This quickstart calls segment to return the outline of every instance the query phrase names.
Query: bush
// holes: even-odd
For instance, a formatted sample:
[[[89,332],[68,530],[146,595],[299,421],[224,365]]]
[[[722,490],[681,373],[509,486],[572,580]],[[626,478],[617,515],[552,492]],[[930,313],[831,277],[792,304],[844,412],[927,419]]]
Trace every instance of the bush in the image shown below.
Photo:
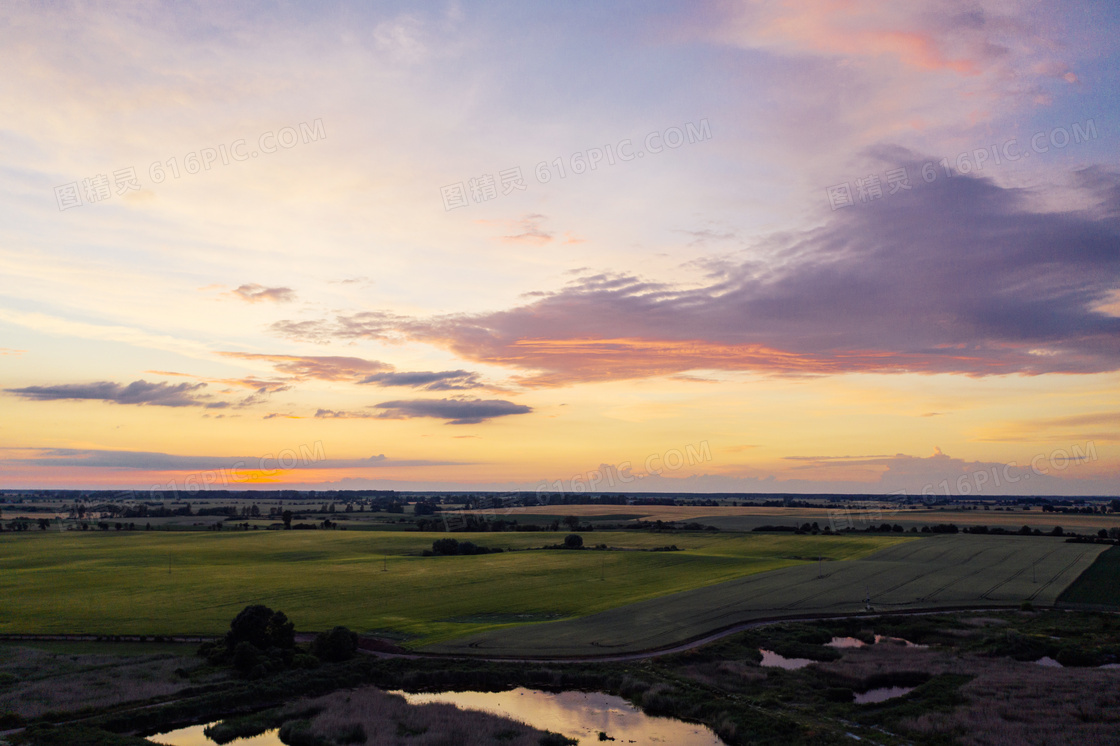
[[[367,735],[362,725],[357,723],[346,726],[334,734],[334,740],[340,744],[364,744],[367,740]]]
[[[560,734],[551,732],[541,738],[539,742],[540,746],[577,746],[579,742],[575,740],[566,737]]]
[[[329,662],[339,662],[347,660],[353,657],[357,650],[358,635],[347,628],[342,626],[336,626],[331,631],[319,633],[313,642],[311,652],[321,660]]]
[[[575,534],[568,534],[564,540],[564,547],[568,549],[579,549],[583,547],[583,541],[582,536]]]
[[[235,650],[240,642],[249,642],[260,651],[273,647],[288,649],[294,648],[294,624],[290,622],[283,612],[275,611],[265,605],[251,605],[242,610],[232,622],[225,638],[226,649]]]
[[[306,720],[297,720],[285,723],[279,730],[278,734],[281,741],[289,746],[329,746],[331,745],[313,734],[310,729],[310,722]]]
[[[251,643],[246,641],[242,641],[235,646],[233,654],[233,666],[243,673],[248,673],[261,663],[262,653],[256,646]]]
[[[445,538],[434,541],[432,545],[432,553],[436,555],[445,555],[450,556],[459,554],[459,542],[451,538]]]
[[[297,653],[293,658],[292,665],[294,668],[301,669],[312,669],[317,668],[320,664],[320,660],[315,656],[302,653]]]

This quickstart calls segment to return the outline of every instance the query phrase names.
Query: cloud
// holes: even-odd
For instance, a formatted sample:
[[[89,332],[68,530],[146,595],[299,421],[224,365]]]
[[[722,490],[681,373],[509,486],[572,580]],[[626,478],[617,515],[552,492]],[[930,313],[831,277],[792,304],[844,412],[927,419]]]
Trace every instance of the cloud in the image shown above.
[[[270,363],[278,371],[289,375],[298,380],[353,381],[358,380],[374,372],[392,370],[393,366],[382,362],[353,357],[333,356],[304,356],[248,353],[242,352],[220,352],[221,356],[252,361],[260,360]]]
[[[332,410],[320,408],[315,412],[314,417],[320,419],[370,419],[377,418],[378,415],[368,412],[353,412],[336,410]]]
[[[272,364],[277,371],[290,375],[296,380],[315,379],[329,381],[344,381],[388,387],[398,386],[413,387],[431,391],[450,390],[464,390],[484,386],[477,374],[466,370],[397,372],[392,364],[352,357],[330,356],[303,356],[229,352],[221,352],[223,356],[246,360],[262,360]]]
[[[546,217],[540,214],[530,214],[518,221],[511,221],[512,234],[503,236],[503,240],[510,242],[523,242],[542,244],[550,242],[555,234],[544,229],[542,225]]]
[[[241,285],[229,294],[251,303],[263,301],[286,303],[296,300],[296,293],[289,287],[267,287],[254,283]]]
[[[528,413],[533,411],[531,407],[502,400],[458,399],[416,399],[384,402],[373,406],[382,411],[381,417],[390,419],[425,417],[448,420],[448,424],[478,424],[492,418]]]
[[[460,390],[477,388],[483,385],[479,379],[478,374],[463,370],[432,372],[389,372],[372,374],[359,382],[364,384],[371,383],[380,386],[404,386],[420,388],[431,391],[446,390]]]
[[[894,66],[923,74],[948,73],[960,84],[964,78],[987,78],[987,85],[1007,93],[1021,93],[1023,84],[1014,85],[1014,77],[1039,76],[1076,83],[1077,77],[1057,55],[1057,45],[1043,43],[1044,21],[1034,14],[995,0],[918,0],[904,4],[883,0],[862,0],[857,3],[832,0],[770,0],[753,3],[720,4],[707,31],[715,40],[747,48],[762,49],[789,56],[839,58],[851,63]]]
[[[18,449],[32,452],[24,457],[3,457],[8,449],[0,449],[0,463],[57,468],[98,468],[128,470],[194,472],[232,470],[236,482],[236,471],[311,469],[359,469],[404,466],[429,466],[458,465],[464,462],[436,460],[392,459],[380,454],[358,459],[326,459],[320,444],[304,444],[256,456],[185,456],[156,452],[92,449],[43,448]]]
[[[32,386],[4,390],[23,398],[36,401],[91,400],[107,401],[116,403],[173,407],[198,406],[217,408],[228,406],[224,403],[201,401],[194,393],[205,387],[205,383],[191,384],[148,383],[142,379],[125,385],[107,381],[84,384],[67,384],[48,386]]]
[[[0,355],[11,356],[20,356],[26,352],[26,350],[17,349],[9,348],[4,348],[0,347]]]
[[[210,394],[200,395],[195,393],[207,387],[207,383],[151,383],[141,380],[126,384],[105,381],[86,384],[67,384],[4,389],[9,393],[34,401],[94,400],[125,404],[176,407],[196,406],[211,409],[243,408],[267,401],[271,394],[288,390],[290,386],[276,383],[239,379],[228,381],[217,379],[221,382],[254,388],[253,392],[239,399],[229,400],[214,400]],[[219,393],[229,394],[234,392],[228,390]]]
[[[998,186],[989,179],[960,176],[925,185],[918,177],[924,160],[898,150],[878,154],[905,169],[916,182],[912,192],[836,211],[822,228],[775,237],[745,260],[711,262],[706,286],[687,287],[651,282],[626,274],[583,277],[561,290],[504,311],[410,319],[369,312],[310,322],[278,322],[274,331],[310,330],[321,339],[410,339],[443,347],[468,360],[518,368],[527,385],[553,385],[678,374],[697,369],[755,371],[778,374],[901,373],[959,373],[975,376],[1012,374],[1093,373],[1120,370],[1120,319],[1099,309],[1120,288],[1118,175],[1082,177],[1076,195],[1094,206],[1063,211],[1033,209],[1027,191]]]
[[[233,386],[252,389],[259,393],[275,393],[290,390],[291,386],[286,381],[274,381],[259,379],[252,376],[241,378],[206,378],[181,372],[158,370],[149,370],[145,372],[155,375],[194,378],[192,379],[229,386]]]
[[[275,333],[291,339],[325,344],[338,337],[357,338],[361,337],[382,338],[390,338],[400,324],[407,322],[408,318],[394,313],[381,311],[357,313],[347,317],[340,317],[333,323],[317,320],[297,321],[283,320],[272,323],[271,328]],[[229,353],[234,356],[239,353]]]

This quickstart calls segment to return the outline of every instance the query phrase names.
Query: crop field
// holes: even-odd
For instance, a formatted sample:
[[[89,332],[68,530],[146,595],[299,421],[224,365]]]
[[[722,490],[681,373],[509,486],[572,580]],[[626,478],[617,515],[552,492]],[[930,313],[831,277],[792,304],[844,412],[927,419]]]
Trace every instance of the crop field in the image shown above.
[[[1059,600],[1063,603],[1110,607],[1114,609],[1120,609],[1120,546],[1114,546],[1098,556],[1097,560],[1064,592]]]
[[[953,523],[961,527],[976,525],[998,526],[1016,530],[1025,525],[1048,533],[1056,526],[1083,533],[1120,525],[1120,515],[1046,513],[1037,508],[1027,511],[1019,509],[967,510],[951,507],[902,507],[888,503],[871,510],[850,507],[839,502],[833,511],[829,507],[803,508],[734,506],[633,506],[591,505],[551,506],[544,508],[512,508],[495,511],[472,511],[477,514],[542,524],[568,516],[575,516],[589,522],[622,522],[627,520],[696,522],[728,531],[749,531],[764,525],[798,525],[815,522],[824,528],[833,517],[838,521],[850,520],[856,529],[883,523],[898,524],[906,528],[945,523]]]
[[[421,552],[443,533],[353,531],[165,532],[36,532],[0,534],[0,633],[174,634],[221,634],[244,605],[262,603],[286,612],[300,631],[319,631],[340,624],[361,632],[385,632],[417,645],[527,622],[577,617],[660,596],[756,574],[811,563],[821,555],[829,567],[885,548],[927,541],[899,536],[782,536],[625,532],[584,532],[587,545],[605,544],[621,551],[532,550],[562,541],[565,533],[506,533],[454,534],[457,539],[515,551],[467,557],[421,557]],[[676,544],[682,551],[641,551]]]
[[[472,636],[429,647],[436,652],[514,657],[527,654],[565,656],[619,654],[670,646],[734,624],[761,619],[863,612],[866,597],[877,612],[932,608],[1018,606],[1025,601],[1048,606],[1084,571],[1107,546],[1067,543],[1057,538],[942,535],[901,544],[851,562],[813,564],[784,568],[620,607],[578,619],[538,624]]]

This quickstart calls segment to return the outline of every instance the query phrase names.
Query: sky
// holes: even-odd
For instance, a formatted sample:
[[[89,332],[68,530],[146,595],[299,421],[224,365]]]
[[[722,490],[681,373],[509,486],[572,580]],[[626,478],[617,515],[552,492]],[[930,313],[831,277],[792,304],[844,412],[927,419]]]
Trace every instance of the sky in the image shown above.
[[[1120,11],[1115,2],[796,0],[582,3],[508,2],[16,2],[0,7],[0,373],[0,488],[538,490],[1067,495],[1120,495]]]

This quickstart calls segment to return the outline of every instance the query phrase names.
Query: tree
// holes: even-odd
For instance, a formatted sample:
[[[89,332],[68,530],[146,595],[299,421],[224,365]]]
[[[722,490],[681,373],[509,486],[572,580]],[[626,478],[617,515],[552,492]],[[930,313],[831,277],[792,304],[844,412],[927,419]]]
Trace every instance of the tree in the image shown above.
[[[285,530],[291,530],[292,512],[289,510],[284,510],[281,515]]]
[[[311,650],[314,655],[323,661],[332,662],[339,662],[351,659],[357,650],[358,635],[343,626],[337,626],[327,632],[319,633],[313,642]]]
[[[226,635],[226,648],[234,651],[240,642],[246,642],[263,651],[273,647],[284,649],[294,648],[294,626],[283,612],[273,610],[266,606],[257,604],[245,607],[230,624],[230,629]]]
[[[579,549],[583,547],[583,540],[581,536],[573,533],[565,537],[564,542],[564,547],[568,549]]]
[[[575,516],[568,516],[563,519],[564,523],[568,526],[571,531],[576,531],[579,527],[579,518]]]
[[[438,555],[458,555],[460,550],[458,541],[451,538],[445,538],[434,541],[432,547],[433,554]]]

